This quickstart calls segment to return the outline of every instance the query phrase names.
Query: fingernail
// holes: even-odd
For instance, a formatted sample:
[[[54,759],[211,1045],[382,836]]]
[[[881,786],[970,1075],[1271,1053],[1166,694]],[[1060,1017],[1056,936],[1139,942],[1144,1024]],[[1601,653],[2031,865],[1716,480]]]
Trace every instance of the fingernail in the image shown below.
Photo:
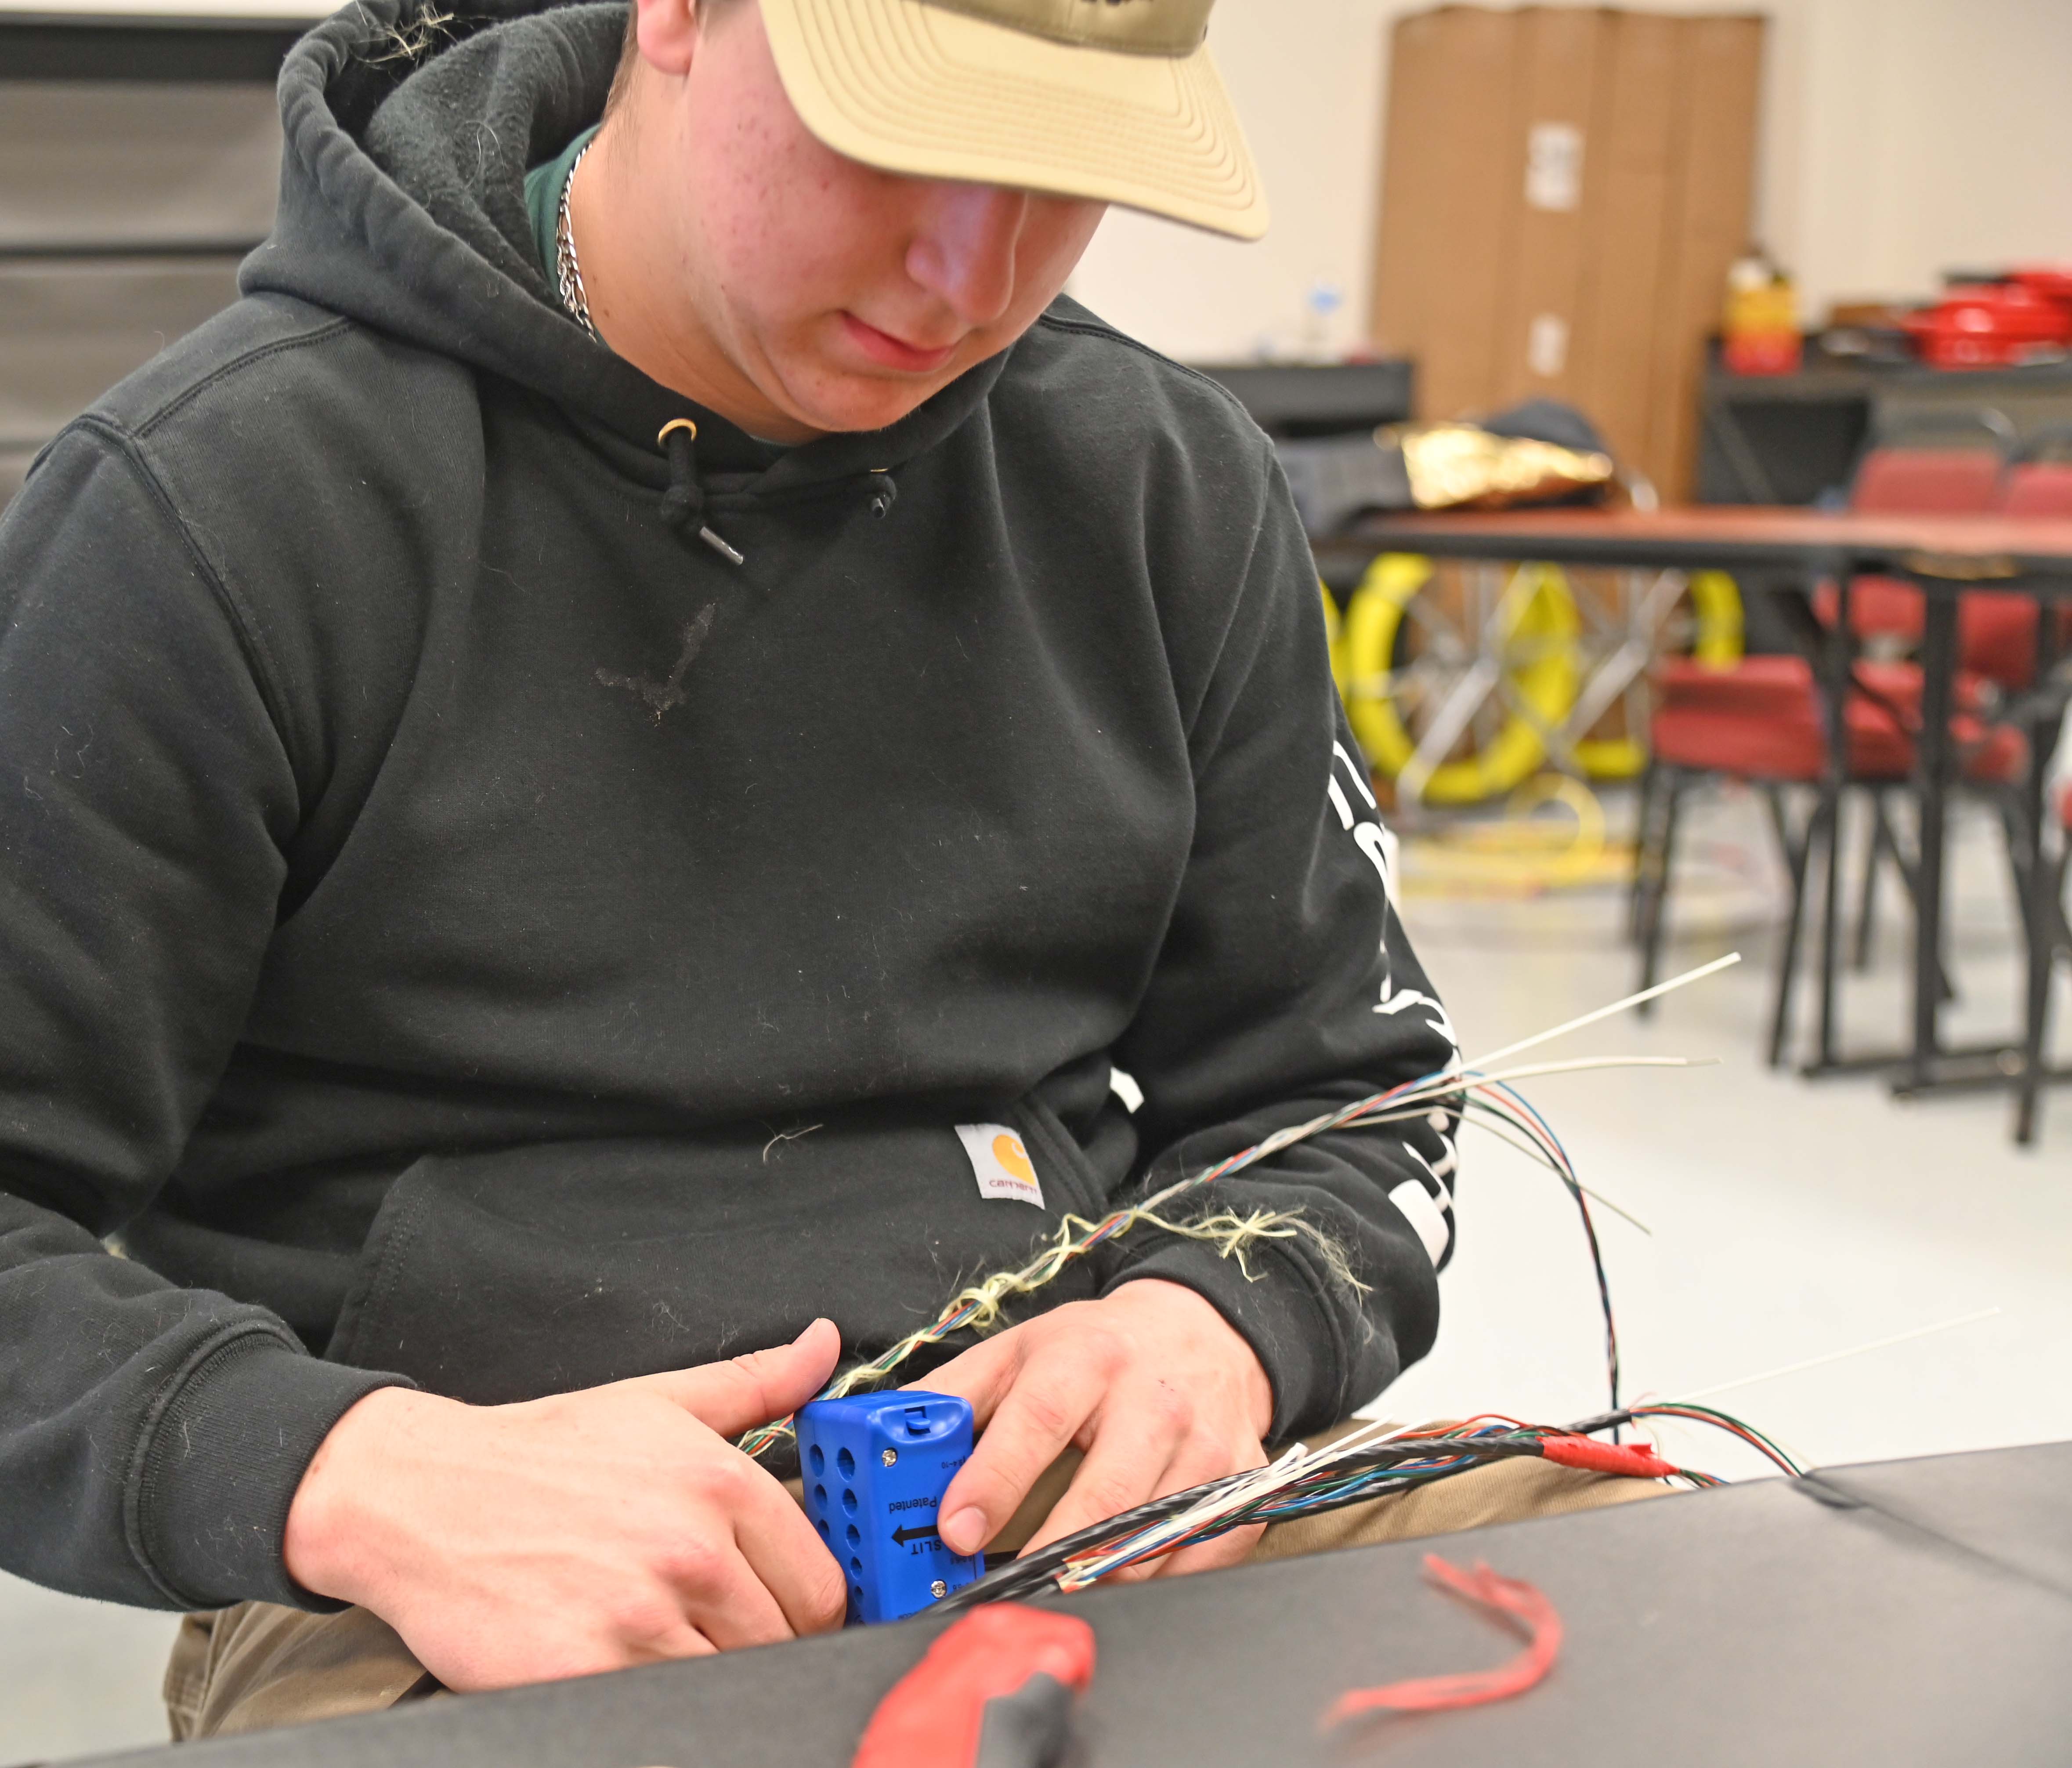
[[[817,1317],[810,1322],[792,1342],[794,1345],[802,1343],[806,1338],[811,1335],[822,1322],[824,1317]]]
[[[975,1507],[967,1507],[955,1513],[939,1524],[939,1533],[945,1545],[961,1556],[976,1553],[982,1547],[987,1534],[987,1520],[983,1512]]]

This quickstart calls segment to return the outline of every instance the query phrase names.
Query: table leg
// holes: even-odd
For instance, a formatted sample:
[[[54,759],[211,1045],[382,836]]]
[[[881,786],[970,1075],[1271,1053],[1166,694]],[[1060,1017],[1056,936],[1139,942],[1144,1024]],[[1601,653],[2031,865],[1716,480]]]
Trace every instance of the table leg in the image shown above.
[[[2018,1084],[2014,1140],[2021,1146],[2033,1144],[2039,1092],[2045,1079],[2045,1028],[2059,923],[2059,874],[2045,855],[2047,772],[2062,731],[2065,712],[2041,708],[2024,730],[2029,751],[2021,807],[2028,842],[2027,911],[2025,919],[2025,1017],[2022,1067]],[[2040,686],[2047,680],[2058,662],[2058,603],[2045,597],[2038,600],[2034,681]]]
[[[1808,864],[1817,849],[1823,865],[1822,925],[1816,1052],[1811,1071],[1826,1071],[1837,1066],[1837,957],[1840,915],[1840,817],[1848,765],[1847,710],[1853,651],[1851,614],[1852,574],[1846,569],[1837,574],[1836,616],[1832,628],[1827,635],[1820,672],[1827,749],[1819,805],[1809,837]]]
[[[1950,726],[1956,660],[1959,602],[1955,594],[1930,592],[1925,595],[1925,620],[1921,654],[1922,673],[1922,728],[1917,749],[1917,786],[1920,828],[1915,948],[1913,1050],[1899,1083],[1904,1090],[1918,1090],[1931,1083],[1940,1050],[1938,1026],[1947,791],[1951,750]]]

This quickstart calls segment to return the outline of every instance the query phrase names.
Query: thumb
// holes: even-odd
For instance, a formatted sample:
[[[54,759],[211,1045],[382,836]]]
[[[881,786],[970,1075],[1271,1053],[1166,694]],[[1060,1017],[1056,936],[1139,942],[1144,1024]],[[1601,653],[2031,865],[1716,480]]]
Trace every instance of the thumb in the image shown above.
[[[791,1344],[645,1379],[719,1435],[730,1438],[761,1425],[787,1415],[812,1398],[829,1379],[840,1355],[840,1332],[831,1320],[818,1318]]]

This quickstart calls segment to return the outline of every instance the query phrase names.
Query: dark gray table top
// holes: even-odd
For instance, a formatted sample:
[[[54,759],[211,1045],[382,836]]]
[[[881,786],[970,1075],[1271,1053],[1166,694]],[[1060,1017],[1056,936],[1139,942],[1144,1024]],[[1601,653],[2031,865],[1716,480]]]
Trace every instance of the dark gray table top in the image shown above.
[[[1235,1764],[1542,1765],[1762,1765],[2063,1764],[2072,1749],[2072,1443],[1825,1470],[1803,1484],[1767,1481],[1475,1532],[1085,1594],[1070,1604],[1096,1626],[1100,1663],[1082,1720],[1081,1768],[1235,1768]],[[872,1708],[940,1629],[919,1621],[704,1660],[490,1696],[428,1702],[398,1712],[181,1748],[178,1768],[357,1768],[409,1761],[468,1768],[845,1768]],[[1503,1662],[1517,1642],[1423,1581],[1420,1560],[1433,1547],[1461,1564],[1478,1559],[1540,1585],[1563,1614],[1567,1643],[1548,1680],[1513,1702],[1461,1712],[1383,1719],[1353,1741],[1319,1739],[1315,1718],[1345,1688]],[[166,1768],[176,1758],[150,1751],[102,1762]]]

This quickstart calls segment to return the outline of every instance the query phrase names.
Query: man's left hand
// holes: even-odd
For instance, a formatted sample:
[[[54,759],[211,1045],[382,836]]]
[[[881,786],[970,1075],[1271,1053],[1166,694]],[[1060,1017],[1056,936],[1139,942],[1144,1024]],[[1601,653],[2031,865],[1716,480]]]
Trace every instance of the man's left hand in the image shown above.
[[[1271,1421],[1273,1397],[1267,1375],[1247,1342],[1195,1291],[1161,1279],[1129,1281],[1100,1301],[1067,1304],[1015,1326],[962,1354],[926,1379],[927,1389],[968,1399],[983,1437],[943,1498],[939,1536],[953,1552],[975,1554],[1007,1523],[1037,1479],[1068,1445],[1085,1456],[1069,1488],[1029,1544],[1033,1548],[1153,1499],[1264,1462],[1262,1438]],[[1119,1578],[1201,1570],[1241,1561],[1264,1530],[1255,1525],[1118,1574]]]

